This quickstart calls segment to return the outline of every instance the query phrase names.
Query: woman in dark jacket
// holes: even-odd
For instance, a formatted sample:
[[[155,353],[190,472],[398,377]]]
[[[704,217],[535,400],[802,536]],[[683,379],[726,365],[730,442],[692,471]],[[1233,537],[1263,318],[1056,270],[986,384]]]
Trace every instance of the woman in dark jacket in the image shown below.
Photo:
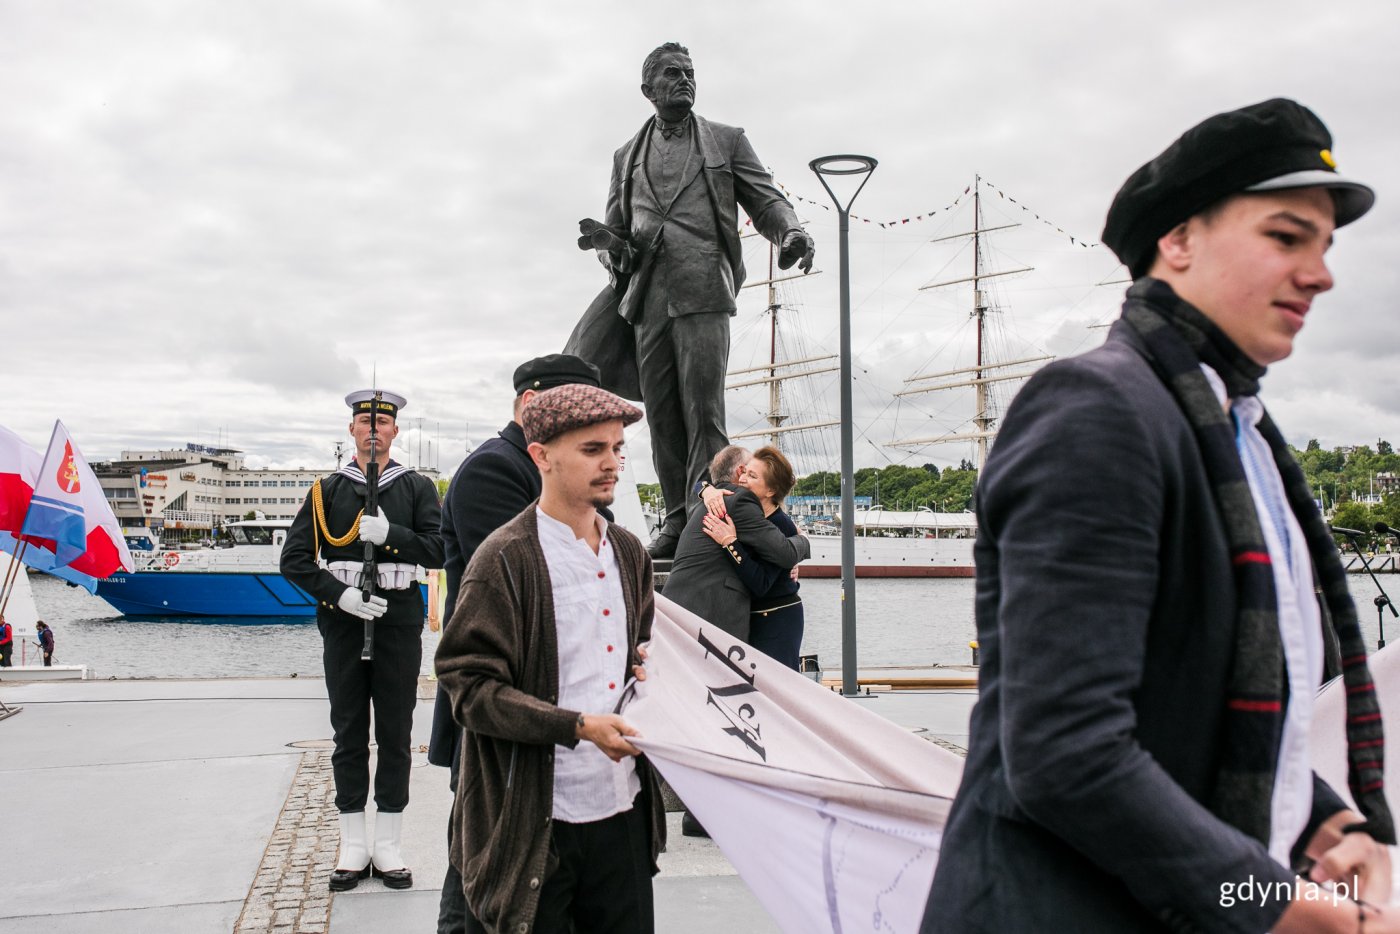
[[[43,667],[52,667],[52,658],[54,650],[54,638],[52,630],[43,620],[36,622],[36,632],[39,642],[43,658]]]
[[[705,533],[726,549],[733,559],[738,576],[752,595],[750,622],[750,645],[794,670],[798,670],[804,623],[803,609],[795,569],[791,572],[753,556],[738,539],[734,523],[727,515],[719,516],[712,508],[704,520]],[[757,450],[744,469],[742,482],[758,499],[770,521],[788,536],[797,534],[797,527],[780,506],[796,481],[792,466],[781,452],[770,446]],[[705,492],[707,507],[712,497],[722,502],[722,492],[710,487]]]

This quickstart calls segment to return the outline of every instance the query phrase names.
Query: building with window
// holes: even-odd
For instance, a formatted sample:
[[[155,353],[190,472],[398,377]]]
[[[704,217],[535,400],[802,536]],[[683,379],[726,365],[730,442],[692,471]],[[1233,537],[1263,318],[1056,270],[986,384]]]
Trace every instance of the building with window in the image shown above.
[[[154,539],[166,544],[215,538],[226,523],[258,513],[269,519],[293,519],[315,479],[331,473],[335,468],[259,469],[246,467],[243,451],[188,443],[184,449],[124,450],[118,460],[91,463],[112,509],[133,544]],[[440,473],[434,468],[418,468],[420,472],[436,483]]]

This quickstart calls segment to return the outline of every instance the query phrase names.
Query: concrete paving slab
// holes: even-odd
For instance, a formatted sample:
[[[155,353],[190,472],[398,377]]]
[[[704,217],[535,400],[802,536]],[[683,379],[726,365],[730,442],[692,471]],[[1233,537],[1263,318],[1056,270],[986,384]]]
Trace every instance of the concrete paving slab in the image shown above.
[[[415,889],[403,891],[391,891],[378,886],[372,891],[362,892],[364,884],[349,893],[338,894],[332,903],[329,929],[332,934],[383,934],[387,932],[431,932],[436,930],[440,888],[422,889],[415,866]]]
[[[0,682],[0,698],[9,703],[174,699],[245,698],[326,698],[324,678],[294,678],[180,679],[141,679],[17,684]]]
[[[656,877],[653,882],[657,931],[667,934],[776,934],[780,930],[737,876],[732,874],[717,876]],[[381,889],[361,894],[358,888],[353,899],[339,894],[332,905],[330,930],[335,934],[382,934],[387,931],[431,931],[435,929],[440,892],[415,890],[398,892]]]
[[[895,691],[878,693],[851,701],[907,729],[921,730],[965,748],[968,742],[970,714],[977,700],[977,692],[974,688],[942,691]]]
[[[285,755],[3,771],[0,782],[17,792],[6,816],[6,839],[23,842],[11,863],[24,884],[6,886],[0,905],[0,919],[58,913],[101,912],[243,900],[285,799],[299,756]]]
[[[242,899],[235,901],[203,904],[36,916],[21,918],[0,919],[0,934],[123,934],[128,931],[143,934],[193,934],[197,932],[231,932],[242,907]]]
[[[26,704],[25,712],[4,722],[4,754],[0,769],[19,768],[41,764],[46,768],[292,753],[287,743],[327,738],[331,735],[324,701],[309,699],[280,700],[235,698],[219,700],[205,699]]]
[[[754,897],[748,888],[737,875],[694,877],[657,877],[654,883],[656,930],[670,934],[777,934],[781,930]]]

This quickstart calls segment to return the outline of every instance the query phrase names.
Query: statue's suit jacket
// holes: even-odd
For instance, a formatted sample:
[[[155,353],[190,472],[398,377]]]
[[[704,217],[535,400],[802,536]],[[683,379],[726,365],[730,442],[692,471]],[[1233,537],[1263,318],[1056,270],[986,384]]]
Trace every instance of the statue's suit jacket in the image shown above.
[[[723,291],[673,303],[673,313],[734,312],[734,300],[745,279],[737,208],[742,205],[759,233],[771,242],[779,243],[788,230],[801,228],[799,219],[758,158],[742,130],[692,115],[698,159],[693,158],[681,183],[682,195],[700,180],[714,215],[714,229],[707,238],[696,231],[678,232],[653,210],[637,211],[633,193],[641,186],[650,190],[645,168],[646,145],[656,118],[649,118],[637,134],[614,154],[605,223],[628,234],[638,252],[634,270],[625,273],[609,266],[610,282],[588,308],[564,349],[599,366],[605,388],[636,401],[641,398],[631,325],[637,320],[659,253],[656,247],[663,237],[678,238],[669,251],[703,267],[691,271],[695,281],[724,282]]]
[[[1235,640],[1236,598],[1225,532],[1191,425],[1148,362],[1138,335],[1120,320],[1100,349],[1043,367],[1010,406],[979,485],[976,614],[982,661],[966,766],[948,822],[922,930],[928,932],[1076,931],[1267,931],[1286,906],[1275,902],[1221,905],[1223,884],[1288,882],[1294,875],[1271,859],[1263,845],[1216,818],[1206,807],[1219,768],[1226,692]],[[1332,790],[1315,778],[1311,819],[1303,840],[1343,805]]]
[[[703,519],[707,510],[700,508],[691,511],[679,542],[663,592],[666,597],[737,638],[747,641],[749,633],[751,594],[738,575],[729,552],[703,532]],[[725,500],[726,509],[733,520],[740,540],[757,555],[772,564],[789,569],[810,556],[810,542],[802,535],[786,536],[765,516],[757,498],[748,489],[731,484],[722,484],[720,488],[737,492]]]

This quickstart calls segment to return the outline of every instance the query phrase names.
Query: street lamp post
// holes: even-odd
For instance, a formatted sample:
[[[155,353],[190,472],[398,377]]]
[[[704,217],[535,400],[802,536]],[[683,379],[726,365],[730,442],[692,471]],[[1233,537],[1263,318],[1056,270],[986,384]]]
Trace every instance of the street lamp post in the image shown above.
[[[873,157],[840,153],[811,160],[809,167],[818,177],[837,209],[839,222],[841,464],[842,616],[842,694],[848,697],[858,695],[854,555],[853,416],[849,263],[849,210],[878,164]],[[844,205],[826,181],[830,176],[861,176],[859,185]]]

